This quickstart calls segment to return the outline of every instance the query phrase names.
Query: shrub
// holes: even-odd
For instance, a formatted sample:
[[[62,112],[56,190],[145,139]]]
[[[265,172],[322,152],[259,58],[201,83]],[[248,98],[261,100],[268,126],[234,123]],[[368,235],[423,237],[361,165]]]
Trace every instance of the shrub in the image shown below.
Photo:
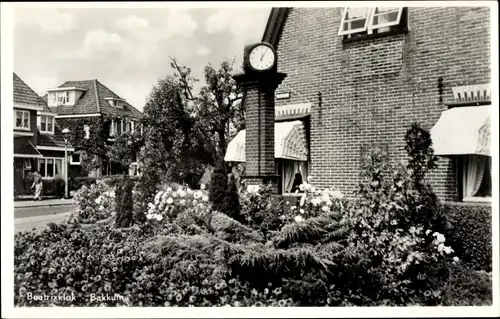
[[[115,191],[116,193],[115,199],[116,211],[116,227],[128,227],[132,225],[133,221],[133,197],[132,199],[133,184],[128,178],[126,174],[121,182],[117,186]]]
[[[451,267],[449,276],[441,288],[442,294],[442,305],[447,306],[484,306],[492,304],[492,274],[484,271],[476,271],[462,264]]]
[[[240,194],[240,203],[241,207],[242,223],[251,227],[264,233],[281,229],[287,222],[291,220],[290,215],[284,213],[282,196],[273,195],[272,190],[272,185],[260,185],[258,192],[250,192],[244,188]]]
[[[211,183],[209,189],[209,199],[213,206],[214,210],[224,212],[226,208],[224,202],[228,185],[228,180],[224,161],[219,161],[218,165],[215,168],[211,178]]]
[[[448,226],[447,233],[449,234],[448,238],[451,244],[462,261],[470,267],[477,270],[492,271],[492,223],[491,206],[487,205],[473,205],[462,203],[446,203],[443,208],[443,215],[448,219]]]
[[[68,182],[69,182],[69,191],[74,191],[78,190],[84,185],[88,187],[91,185],[96,183],[97,179],[98,178],[90,177],[76,177],[74,178],[70,178]]]
[[[239,199],[238,188],[235,177],[232,173],[229,180],[225,198],[223,202],[224,203],[223,208],[223,212],[236,220],[240,221],[242,220],[240,203]]]
[[[95,184],[91,184],[89,187],[84,185],[74,194],[74,202],[76,207],[75,211],[66,220],[71,223],[76,223],[91,224],[101,220],[110,218],[114,212],[114,205],[113,200],[115,195],[113,191],[110,190],[106,184],[101,181],[97,181]]]
[[[56,175],[54,179],[55,188],[54,186],[54,188],[56,197],[61,198],[65,196],[65,182],[63,178],[59,175]]]

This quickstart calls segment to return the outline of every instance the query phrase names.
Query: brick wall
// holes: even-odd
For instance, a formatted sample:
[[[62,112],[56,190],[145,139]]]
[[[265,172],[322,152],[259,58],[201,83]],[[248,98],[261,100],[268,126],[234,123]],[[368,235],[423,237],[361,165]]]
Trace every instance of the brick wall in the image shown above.
[[[291,99],[276,101],[276,105],[311,102],[311,154],[310,174],[314,184],[320,187],[334,187],[350,195],[356,186],[361,148],[377,144],[388,144],[392,158],[400,160],[405,158],[404,135],[411,122],[416,121],[429,130],[439,118],[441,112],[447,109],[446,101],[451,101],[453,85],[490,83],[490,33],[489,7],[429,7],[425,8],[409,7],[408,12],[409,33],[343,43],[342,37],[337,35],[341,17],[341,8],[293,8],[289,13],[277,48],[279,71],[289,74],[276,92],[291,92]],[[430,177],[436,193],[444,200],[455,200],[457,192],[454,162],[442,156],[439,160],[439,167]],[[439,77],[443,78],[444,90],[442,98],[444,103],[440,103],[437,82]],[[322,92],[322,107],[318,106],[317,93]]]

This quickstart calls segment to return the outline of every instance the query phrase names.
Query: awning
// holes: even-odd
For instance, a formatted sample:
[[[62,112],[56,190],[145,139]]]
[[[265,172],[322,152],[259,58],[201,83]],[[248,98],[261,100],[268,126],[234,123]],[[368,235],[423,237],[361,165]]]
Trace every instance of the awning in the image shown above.
[[[275,123],[275,158],[279,158],[300,161],[307,161],[308,150],[305,129],[302,121],[292,121],[288,122],[281,122]],[[225,161],[230,162],[245,162],[245,151],[246,137],[245,130],[241,130],[228,145],[225,157]]]
[[[43,157],[41,153],[35,148],[31,142],[31,137],[14,137],[14,157],[35,158],[39,158]]]
[[[433,143],[433,147],[435,155],[463,155],[467,154],[486,155],[490,155],[490,145],[491,129],[490,125],[491,105],[484,106],[456,107],[443,112],[437,122],[431,130],[431,135]]]

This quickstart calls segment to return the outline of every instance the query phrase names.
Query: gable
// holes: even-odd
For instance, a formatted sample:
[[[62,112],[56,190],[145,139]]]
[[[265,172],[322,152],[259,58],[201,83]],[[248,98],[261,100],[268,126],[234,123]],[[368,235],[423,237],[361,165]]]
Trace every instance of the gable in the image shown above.
[[[20,78],[17,74],[13,73],[13,100],[14,104],[29,105],[39,107],[41,107],[44,112],[50,112],[50,110],[47,106],[44,100],[31,88]]]

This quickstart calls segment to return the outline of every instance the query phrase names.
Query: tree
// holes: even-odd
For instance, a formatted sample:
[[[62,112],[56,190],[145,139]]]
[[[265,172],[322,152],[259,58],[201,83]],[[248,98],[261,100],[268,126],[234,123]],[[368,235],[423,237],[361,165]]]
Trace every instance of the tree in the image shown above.
[[[241,102],[243,90],[233,78],[234,67],[234,61],[224,60],[220,65],[219,69],[215,69],[210,63],[204,69],[205,84],[201,89],[197,98],[192,92],[194,84],[197,80],[192,78],[190,74],[191,69],[179,65],[175,59],[173,59],[171,65],[176,71],[175,75],[179,80],[184,97],[193,103],[194,112],[199,119],[199,129],[210,137],[214,143],[213,147],[215,150],[215,161],[223,159],[230,139],[240,130],[245,127],[244,116],[245,111],[244,106]]]
[[[224,213],[236,220],[240,222],[244,222],[241,215],[241,207],[239,197],[238,188],[234,174],[230,174],[229,180],[224,201]]]
[[[226,206],[225,202],[226,198],[226,193],[228,186],[228,181],[225,164],[222,160],[220,160],[214,170],[211,180],[209,191],[209,199],[213,206],[214,210],[225,213],[226,211]]]

